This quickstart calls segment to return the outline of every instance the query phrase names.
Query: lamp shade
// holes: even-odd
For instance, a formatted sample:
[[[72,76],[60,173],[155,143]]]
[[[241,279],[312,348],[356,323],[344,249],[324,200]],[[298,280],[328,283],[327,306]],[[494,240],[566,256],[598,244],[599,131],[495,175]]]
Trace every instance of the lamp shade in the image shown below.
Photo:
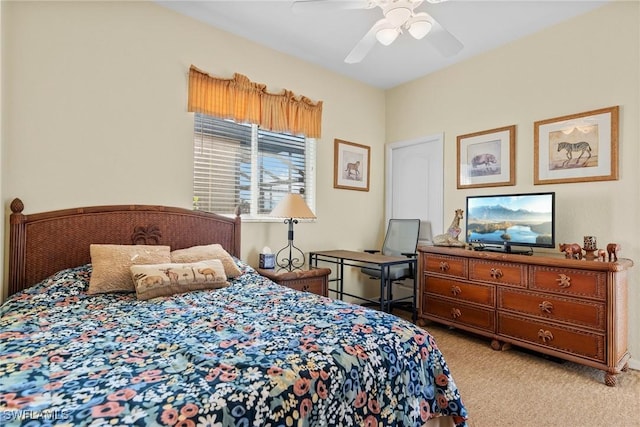
[[[277,205],[271,212],[269,216],[275,217],[286,218],[315,219],[316,217],[299,194],[287,194]]]
[[[397,37],[399,33],[397,29],[393,28],[384,28],[377,31],[376,35],[376,39],[382,44],[386,46],[390,45]]]
[[[409,33],[416,39],[420,40],[426,36],[431,30],[433,26],[433,21],[431,17],[426,13],[418,13],[411,18],[407,23]]]
[[[384,16],[390,23],[396,27],[398,27],[402,25],[408,20],[412,13],[412,9],[409,7],[410,3],[408,2],[399,2],[397,3],[391,3],[387,8],[383,9]]]

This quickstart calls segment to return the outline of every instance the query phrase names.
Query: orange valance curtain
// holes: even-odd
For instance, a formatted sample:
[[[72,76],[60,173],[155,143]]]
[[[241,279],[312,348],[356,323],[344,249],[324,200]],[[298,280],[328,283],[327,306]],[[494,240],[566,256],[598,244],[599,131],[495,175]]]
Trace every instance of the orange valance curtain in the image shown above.
[[[189,74],[189,88],[188,111],[203,113],[216,117],[257,124],[264,129],[277,132],[288,132],[297,135],[301,134],[311,138],[319,138],[321,134],[322,101],[314,102],[304,96],[296,97],[293,92],[286,90],[279,94],[274,94],[266,92],[266,85],[252,82],[246,76],[236,73],[230,80],[211,76],[192,65]]]

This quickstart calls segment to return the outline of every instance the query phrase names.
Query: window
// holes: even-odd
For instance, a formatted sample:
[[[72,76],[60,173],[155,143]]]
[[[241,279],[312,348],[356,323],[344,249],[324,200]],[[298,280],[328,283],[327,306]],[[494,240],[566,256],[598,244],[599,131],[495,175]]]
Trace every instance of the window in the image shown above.
[[[236,206],[240,206],[243,219],[265,219],[284,195],[288,193],[301,193],[312,210],[315,210],[315,140],[302,137],[262,130],[257,125],[236,123],[232,121],[215,118],[201,113],[195,113],[194,140],[194,171],[193,182],[194,208],[221,214],[234,214]]]

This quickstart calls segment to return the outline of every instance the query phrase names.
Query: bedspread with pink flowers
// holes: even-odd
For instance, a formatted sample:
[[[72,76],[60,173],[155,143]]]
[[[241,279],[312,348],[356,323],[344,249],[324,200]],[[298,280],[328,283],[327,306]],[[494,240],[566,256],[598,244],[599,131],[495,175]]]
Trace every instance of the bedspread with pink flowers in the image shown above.
[[[450,415],[458,426],[466,426],[467,412],[445,361],[431,334],[395,316],[328,298],[284,288],[259,275],[242,261],[237,261],[245,273],[223,289],[200,291],[142,301],[133,294],[87,295],[91,265],[65,270],[7,300],[0,308],[0,424],[9,426],[56,425],[302,426],[419,426],[432,417]]]

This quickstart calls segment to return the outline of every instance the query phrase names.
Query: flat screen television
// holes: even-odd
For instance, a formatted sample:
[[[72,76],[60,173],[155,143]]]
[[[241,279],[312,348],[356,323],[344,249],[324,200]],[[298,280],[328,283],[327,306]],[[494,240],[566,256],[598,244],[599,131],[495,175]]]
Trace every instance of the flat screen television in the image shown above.
[[[474,196],[468,196],[466,202],[466,240],[474,249],[515,253],[531,254],[534,248],[555,248],[555,192],[545,192],[543,193],[532,193]],[[528,249],[517,249],[513,246],[528,247]]]

